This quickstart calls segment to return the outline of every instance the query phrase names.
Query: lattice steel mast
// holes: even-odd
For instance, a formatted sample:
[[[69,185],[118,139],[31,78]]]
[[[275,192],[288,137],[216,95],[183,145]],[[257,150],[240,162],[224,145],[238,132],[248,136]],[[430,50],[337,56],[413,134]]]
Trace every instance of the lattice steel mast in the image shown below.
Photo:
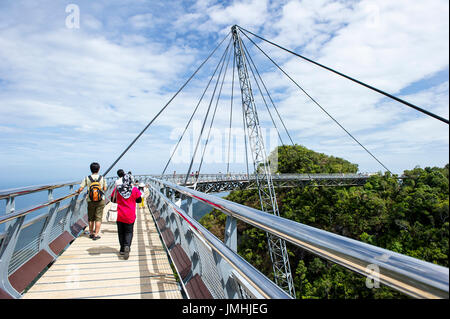
[[[279,212],[268,160],[259,123],[257,112],[254,100],[247,68],[247,62],[241,39],[238,33],[237,27],[233,26],[231,29],[233,39],[236,62],[242,97],[242,105],[249,143],[251,150],[256,179],[261,207],[263,211],[279,216]],[[292,276],[285,241],[267,232],[269,250],[273,266],[275,283],[295,298],[295,294]]]

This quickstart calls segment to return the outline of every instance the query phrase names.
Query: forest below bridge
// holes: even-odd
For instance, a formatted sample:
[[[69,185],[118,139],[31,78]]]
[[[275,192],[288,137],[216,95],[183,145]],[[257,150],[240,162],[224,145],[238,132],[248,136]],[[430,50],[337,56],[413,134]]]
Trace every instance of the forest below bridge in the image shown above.
[[[379,174],[370,177],[364,186],[344,187],[305,187],[277,189],[277,199],[281,217],[341,235],[433,263],[448,267],[449,235],[449,164],[442,168],[436,167],[416,168],[404,171],[405,179],[401,180],[389,173]],[[287,245],[297,298],[407,298],[406,296],[386,286],[370,289],[365,286],[366,278],[331,262],[327,261],[287,242]],[[299,145],[293,146],[280,146],[271,153],[269,159],[274,157],[278,152],[278,170],[271,173],[357,173],[358,166],[343,159],[315,152]],[[267,247],[266,233],[238,220],[238,253],[273,280],[272,267]],[[199,221],[219,238],[223,239],[226,216],[215,209]],[[257,190],[232,191],[225,199],[255,208],[260,209],[259,199]]]

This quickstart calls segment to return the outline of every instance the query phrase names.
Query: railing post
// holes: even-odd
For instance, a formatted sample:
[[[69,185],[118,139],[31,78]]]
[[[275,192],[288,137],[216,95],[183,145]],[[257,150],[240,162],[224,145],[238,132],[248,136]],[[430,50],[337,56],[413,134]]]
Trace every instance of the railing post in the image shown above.
[[[175,205],[176,203],[176,201],[175,192],[172,188],[171,193],[171,200]]]
[[[15,197],[13,196],[10,197],[6,199],[5,215],[7,215],[13,213],[14,213],[15,209]],[[10,221],[5,223],[5,230],[8,229],[6,228],[14,222]]]
[[[231,216],[227,216],[225,228],[224,241],[225,245],[226,245],[235,252],[237,252],[237,219]]]
[[[82,213],[85,208],[87,210],[86,206],[87,202],[86,199],[83,199],[81,194],[76,194],[73,199],[74,199],[74,203],[75,207],[74,208],[74,212],[72,216],[74,222],[77,222],[78,220],[83,218],[83,214]],[[80,198],[81,196],[82,200],[80,202]]]
[[[187,197],[187,212],[189,216],[193,218],[193,201],[191,197]]]
[[[6,201],[6,207],[5,214],[9,214],[14,212],[15,210],[15,197],[9,197]]]
[[[77,203],[78,195],[76,196],[71,198],[71,199],[67,213],[65,217],[65,223],[63,232],[66,231],[70,234],[71,234],[72,220],[76,220],[73,218],[77,205]],[[73,191],[73,185],[70,185],[69,189],[69,193],[72,193]],[[106,197],[106,193],[105,194],[105,199]],[[108,192],[108,188],[107,190],[106,192]]]
[[[57,257],[49,247],[51,230],[54,224],[54,223],[60,203],[59,202],[49,207],[46,220],[41,232],[40,237],[39,246],[39,250],[45,249],[53,258]],[[49,202],[53,200],[53,189],[49,189],[51,190],[48,190],[48,200]]]
[[[21,228],[25,219],[25,216],[21,216],[14,221],[12,221],[5,226],[5,236],[0,247],[0,288],[5,291],[9,294],[16,299],[21,298],[21,294],[17,290],[13,288],[9,281],[8,276],[8,272],[10,261],[13,255],[17,241],[18,237],[19,237]]]

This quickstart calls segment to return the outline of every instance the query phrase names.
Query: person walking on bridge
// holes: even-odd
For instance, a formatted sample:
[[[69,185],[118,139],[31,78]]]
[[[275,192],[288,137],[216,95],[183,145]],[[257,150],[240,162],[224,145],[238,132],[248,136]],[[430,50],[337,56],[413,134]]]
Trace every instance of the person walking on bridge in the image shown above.
[[[140,205],[139,203],[139,208],[145,208],[145,186],[146,186],[142,181],[140,184],[139,182],[138,188],[141,193],[141,200],[142,198]]]
[[[124,175],[125,177],[125,173],[123,169],[119,169],[117,172],[118,179],[115,182],[115,187],[117,187],[117,186],[122,184],[122,179]]]
[[[122,177],[122,184],[115,187],[111,195],[111,199],[116,199],[117,203],[117,225],[120,248],[119,252],[125,259],[129,258],[130,249],[133,237],[133,233],[134,223],[136,219],[136,203],[140,203],[142,200],[142,195],[138,188],[134,187],[131,175],[127,174]]]
[[[77,192],[80,193],[86,186],[88,190],[87,202],[88,206],[88,215],[89,233],[89,237],[94,240],[100,239],[99,234],[103,215],[103,211],[105,206],[105,196],[104,194],[107,189],[107,185],[106,181],[103,176],[99,175],[100,165],[96,162],[90,163],[90,169],[92,174],[84,178]]]

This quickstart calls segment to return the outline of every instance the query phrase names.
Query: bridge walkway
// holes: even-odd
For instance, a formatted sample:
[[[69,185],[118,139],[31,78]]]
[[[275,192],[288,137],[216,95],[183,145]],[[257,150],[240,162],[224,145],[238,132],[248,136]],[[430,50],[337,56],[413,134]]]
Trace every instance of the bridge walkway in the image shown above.
[[[119,254],[119,247],[116,222],[106,222],[106,213],[110,205],[106,205],[103,217],[103,221],[100,233],[101,239],[94,241],[85,234],[80,235],[64,252],[33,286],[24,294],[23,299],[72,298],[100,298],[167,299],[177,299],[182,298],[181,292],[172,270],[167,256],[153,220],[147,208],[137,208],[137,217],[134,227],[134,234],[129,259],[125,260]]]

